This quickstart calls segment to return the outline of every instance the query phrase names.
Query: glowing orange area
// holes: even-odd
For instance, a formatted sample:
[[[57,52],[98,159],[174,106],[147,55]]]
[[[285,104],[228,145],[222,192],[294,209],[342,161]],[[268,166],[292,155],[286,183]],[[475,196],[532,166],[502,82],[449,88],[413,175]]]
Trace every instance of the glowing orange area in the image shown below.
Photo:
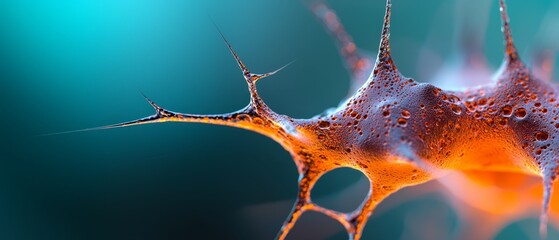
[[[279,71],[262,74],[251,73],[222,34],[223,39],[237,62],[247,83],[251,96],[249,105],[233,113],[210,115],[183,114],[166,110],[148,99],[157,114],[142,119],[98,128],[103,129],[167,121],[209,123],[242,128],[257,132],[274,139],[292,155],[299,173],[298,195],[294,206],[277,235],[277,239],[285,239],[303,213],[310,211],[320,212],[336,220],[346,229],[350,239],[360,239],[367,220],[377,205],[391,194],[405,187],[437,179],[446,186],[456,199],[487,214],[485,228],[490,232],[512,218],[529,214],[530,210],[541,209],[541,235],[545,236],[553,182],[557,174],[559,150],[558,90],[554,84],[536,78],[520,59],[512,40],[505,3],[500,1],[506,56],[494,82],[462,91],[451,91],[407,78],[398,71],[390,53],[389,39],[391,4],[388,0],[378,55],[375,63],[361,53],[345,31],[334,12],[321,2],[312,6],[313,13],[323,22],[334,37],[353,79],[352,92],[339,106],[311,119],[295,119],[273,112],[258,95],[255,82]],[[339,212],[321,207],[312,201],[310,191],[323,174],[341,167],[348,167],[362,172],[370,181],[369,194],[360,206],[352,212]],[[482,69],[484,61],[477,54],[465,62],[473,69]],[[543,60],[540,70],[549,73],[552,63]],[[559,215],[559,209],[551,207],[552,220]],[[473,213],[463,213],[470,217]]]

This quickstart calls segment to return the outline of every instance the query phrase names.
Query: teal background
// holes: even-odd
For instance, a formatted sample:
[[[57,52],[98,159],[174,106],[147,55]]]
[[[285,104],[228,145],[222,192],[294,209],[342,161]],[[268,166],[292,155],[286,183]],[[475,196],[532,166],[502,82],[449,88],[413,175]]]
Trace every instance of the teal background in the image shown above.
[[[100,126],[134,119],[152,114],[152,110],[140,95],[140,91],[167,109],[190,113],[219,113],[237,110],[245,106],[249,96],[242,76],[210,20],[211,16],[253,72],[271,71],[291,61],[297,60],[277,75],[261,81],[258,86],[263,99],[276,112],[299,118],[309,118],[336,104],[346,95],[349,79],[332,40],[321,25],[307,9],[305,1],[265,0],[168,0],[164,1],[132,0],[61,1],[49,0],[6,0],[0,2],[0,91],[1,129],[0,162],[0,239],[201,239],[272,239],[288,213],[296,192],[297,171],[289,155],[275,142],[255,133],[225,127],[196,124],[166,123],[119,129],[47,136],[41,134]],[[392,50],[395,61],[402,73],[421,82],[429,82],[428,75],[441,67],[441,63],[425,64],[418,70],[420,50],[423,46],[446,59],[454,49],[454,1],[435,0],[421,1],[393,1]],[[378,44],[385,2],[381,0],[332,1],[331,4],[358,45],[365,51],[374,52]],[[513,35],[523,58],[529,59],[531,49],[543,39],[538,29],[553,21],[545,17],[559,15],[558,1],[528,1],[510,0],[509,5]],[[448,211],[442,218],[453,230],[458,224],[451,207],[437,194],[428,194],[372,217],[365,231],[365,239],[399,239],[408,213],[431,207]],[[503,52],[497,1],[492,1],[484,50],[492,67],[498,68]],[[536,219],[527,219],[513,223],[499,234],[498,239],[538,239]],[[359,175],[349,170],[331,175],[315,196],[325,196],[359,180]],[[343,229],[333,222],[311,214],[293,234],[302,238],[318,237],[301,229]],[[289,202],[277,206],[275,215],[249,215],[251,207],[277,201]],[[312,228],[313,217],[325,222],[320,228]],[[345,234],[333,234],[331,239],[345,239]],[[545,32],[553,37],[557,42],[557,32]],[[558,235],[551,229],[551,237]]]

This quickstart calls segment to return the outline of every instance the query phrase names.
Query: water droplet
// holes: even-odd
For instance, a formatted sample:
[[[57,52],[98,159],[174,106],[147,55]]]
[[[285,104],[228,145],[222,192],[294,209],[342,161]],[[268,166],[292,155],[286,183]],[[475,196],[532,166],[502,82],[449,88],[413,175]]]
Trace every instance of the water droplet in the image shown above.
[[[402,110],[402,114],[401,112],[402,117],[406,118],[406,119],[410,117],[411,115],[409,111],[407,110]]]
[[[485,98],[481,98],[483,99],[478,100],[478,105],[481,106],[485,106],[487,103],[487,99]]]
[[[407,120],[404,118],[399,118],[397,121],[399,125],[405,127],[407,124]]]
[[[382,115],[385,117],[389,117],[390,115],[390,110],[386,110],[384,111],[383,111]]]
[[[330,127],[330,122],[328,121],[319,121],[318,126],[320,127],[318,128],[325,129]]]
[[[538,102],[533,105],[537,108],[541,107],[541,103],[539,102]]]
[[[514,112],[515,117],[519,119],[523,119],[527,114],[527,112],[525,108],[518,108],[517,110],[516,108],[515,114]]]
[[[535,151],[536,156],[537,155],[541,155],[542,151],[543,150],[539,149]]]
[[[502,116],[506,117],[510,117],[512,114],[512,110],[513,110],[511,106],[509,105],[504,106],[501,110]]]
[[[549,135],[547,132],[543,131],[538,131],[535,135],[536,140],[540,141],[544,141],[548,139]]]
[[[474,114],[474,118],[479,119],[483,116],[482,115],[481,113],[476,111]]]
[[[451,109],[455,114],[460,115],[462,111],[461,107],[456,104],[451,104]]]

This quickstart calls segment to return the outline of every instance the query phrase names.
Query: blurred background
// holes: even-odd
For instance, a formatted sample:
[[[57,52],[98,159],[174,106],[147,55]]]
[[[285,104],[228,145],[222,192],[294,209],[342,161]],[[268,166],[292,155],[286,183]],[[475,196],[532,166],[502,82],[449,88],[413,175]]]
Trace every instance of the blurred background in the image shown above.
[[[278,144],[258,134],[238,129],[210,125],[170,123],[50,136],[37,136],[42,134],[107,125],[150,115],[154,112],[141,96],[140,91],[165,108],[186,113],[224,113],[242,108],[247,104],[249,95],[241,74],[210,20],[211,16],[251,70],[266,73],[294,60],[293,64],[276,75],[258,83],[261,96],[274,111],[297,118],[309,118],[336,104],[346,95],[350,79],[333,40],[308,9],[309,1],[259,0],[171,0],[165,1],[131,0],[62,1],[50,0],[6,0],[0,2],[0,107],[2,111],[0,155],[0,239],[273,239],[295,200],[297,174],[292,159]],[[394,60],[402,74],[427,83],[457,55],[460,21],[471,21],[475,26],[490,68],[499,68],[503,52],[497,1],[394,0],[391,41]],[[365,230],[364,239],[421,239],[415,232],[428,228],[435,232],[430,239],[454,239],[460,223],[453,208],[440,193],[405,191],[388,198],[371,218]],[[508,4],[514,39],[522,58],[529,62],[541,48],[557,50],[559,3],[551,0],[531,1],[510,0]],[[330,4],[362,50],[372,54],[378,46],[385,4],[384,0],[329,0]],[[343,169],[327,174],[313,193],[313,198],[322,199],[345,211],[353,209],[364,195],[365,184],[358,172]],[[297,239],[347,239],[342,227],[322,215],[311,213],[305,215],[290,237]],[[525,219],[514,219],[496,235],[494,239],[539,239],[536,216]],[[556,230],[550,228],[550,239],[559,236]]]

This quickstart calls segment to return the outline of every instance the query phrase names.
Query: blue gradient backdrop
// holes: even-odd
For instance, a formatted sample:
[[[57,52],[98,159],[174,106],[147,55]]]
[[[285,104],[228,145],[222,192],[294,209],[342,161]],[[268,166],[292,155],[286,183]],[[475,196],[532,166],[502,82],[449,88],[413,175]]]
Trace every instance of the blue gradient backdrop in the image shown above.
[[[296,62],[280,73],[259,83],[259,91],[269,106],[277,112],[300,118],[309,117],[337,104],[347,92],[349,79],[332,40],[307,9],[304,1],[266,0],[172,0],[160,1],[138,0],[77,0],[73,1],[37,0],[5,0],[0,2],[0,108],[1,112],[0,179],[0,239],[198,239],[205,234],[208,239],[272,239],[290,209],[290,205],[278,205],[277,214],[265,217],[246,214],[252,206],[283,200],[292,201],[295,197],[297,174],[290,156],[271,140],[251,132],[219,126],[173,123],[43,137],[39,134],[93,127],[134,119],[152,114],[152,110],[140,95],[140,91],[170,110],[193,113],[221,113],[239,109],[248,103],[248,93],[242,76],[208,17],[213,18],[250,68],[256,72],[270,71],[296,59]],[[441,0],[423,1],[394,1],[392,45],[395,60],[403,74],[423,82],[418,67],[420,49],[424,47],[443,57],[449,56],[453,46],[454,2]],[[378,44],[384,6],[383,0],[354,0],[350,1],[330,1],[358,45],[366,51],[374,52]],[[559,15],[556,1],[525,1],[512,0],[509,4],[513,33],[519,49],[528,57],[533,45],[538,42],[538,29],[546,23],[545,14]],[[449,206],[437,196],[427,196],[372,218],[365,232],[365,239],[398,239],[402,231],[406,213],[428,205],[449,210],[447,222],[457,221]],[[497,6],[493,4],[487,28],[486,53],[493,68],[498,66],[503,52]],[[497,239],[524,239],[537,236],[537,220],[529,219],[514,223],[501,232]],[[351,171],[333,176],[317,196],[325,195],[357,180],[359,176]],[[422,71],[435,72],[442,64],[435,63]],[[324,228],[343,228],[326,220]],[[345,239],[344,234],[336,234],[332,239]],[[440,40],[431,43],[432,36]]]

